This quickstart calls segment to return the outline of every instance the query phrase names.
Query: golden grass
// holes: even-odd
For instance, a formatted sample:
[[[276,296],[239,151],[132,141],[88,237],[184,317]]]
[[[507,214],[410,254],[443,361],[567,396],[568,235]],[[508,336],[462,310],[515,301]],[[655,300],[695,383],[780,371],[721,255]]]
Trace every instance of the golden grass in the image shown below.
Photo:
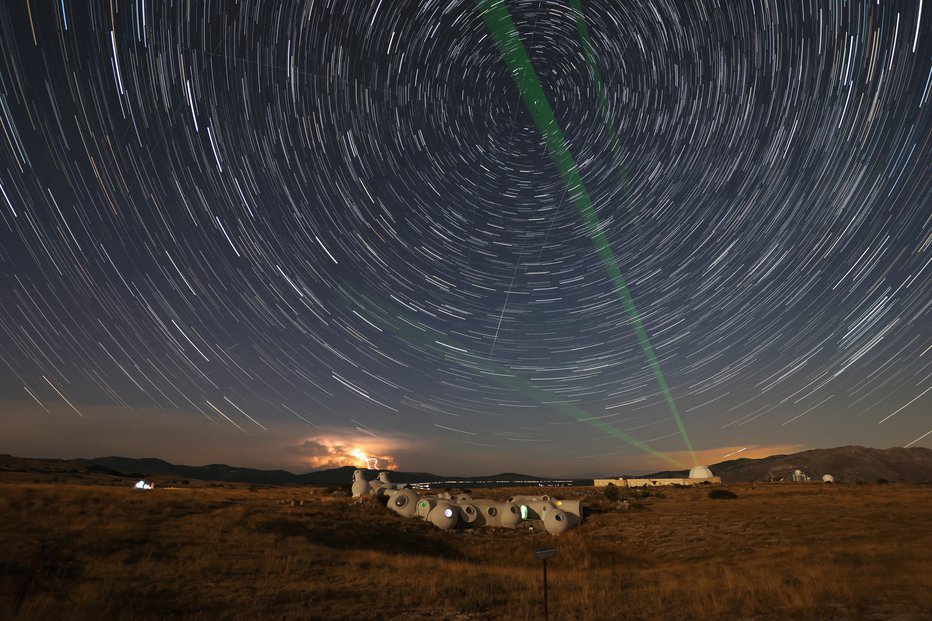
[[[38,483],[0,479],[0,619],[129,619],[143,621],[162,619],[541,619],[541,566],[533,557],[534,548],[556,546],[560,555],[549,564],[551,619],[932,619],[932,487],[897,485],[841,486],[771,484],[731,485],[737,500],[711,500],[706,489],[671,489],[637,501],[626,512],[590,488],[552,490],[567,497],[588,493],[595,510],[586,524],[558,538],[539,529],[440,531],[421,521],[400,519],[375,502],[354,503],[350,498],[307,488],[193,487],[142,492],[97,481]],[[497,490],[479,495],[502,497],[513,491]]]

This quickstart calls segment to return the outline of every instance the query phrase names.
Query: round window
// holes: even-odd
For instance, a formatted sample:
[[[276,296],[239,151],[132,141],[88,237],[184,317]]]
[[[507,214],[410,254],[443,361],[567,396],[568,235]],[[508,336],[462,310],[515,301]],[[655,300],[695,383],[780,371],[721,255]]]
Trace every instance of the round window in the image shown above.
[[[398,495],[395,499],[395,503],[396,507],[401,508],[405,507],[408,503],[408,497],[403,495]]]
[[[452,509],[451,508],[447,508],[443,510],[443,512],[444,516],[448,518],[452,518],[454,513]]]
[[[492,507],[489,507],[487,511],[489,516],[493,516],[493,517],[497,515],[497,511],[496,508]]]
[[[558,521],[562,521],[563,520],[563,516],[558,514],[553,517]]]

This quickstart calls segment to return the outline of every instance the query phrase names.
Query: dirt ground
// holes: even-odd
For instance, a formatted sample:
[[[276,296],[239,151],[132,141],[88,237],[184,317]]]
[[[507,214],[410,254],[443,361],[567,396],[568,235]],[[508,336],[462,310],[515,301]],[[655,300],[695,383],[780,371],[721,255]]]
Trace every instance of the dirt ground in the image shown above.
[[[63,619],[203,620],[230,619],[542,619],[541,563],[533,558],[535,548],[556,547],[559,555],[548,566],[550,619],[723,619],[768,621],[782,619],[932,620],[932,486],[897,484],[844,485],[768,483],[715,486],[735,493],[732,499],[710,499],[708,487],[652,490],[646,495],[623,491],[626,502],[606,500],[601,489],[581,488],[524,491],[586,500],[592,510],[585,524],[556,538],[531,522],[516,530],[477,529],[443,532],[420,520],[399,518],[377,502],[354,502],[343,490],[177,482],[148,491],[133,490],[128,479],[60,473],[42,474],[0,472],[0,618],[14,620]],[[474,497],[505,498],[515,490],[474,490]]]

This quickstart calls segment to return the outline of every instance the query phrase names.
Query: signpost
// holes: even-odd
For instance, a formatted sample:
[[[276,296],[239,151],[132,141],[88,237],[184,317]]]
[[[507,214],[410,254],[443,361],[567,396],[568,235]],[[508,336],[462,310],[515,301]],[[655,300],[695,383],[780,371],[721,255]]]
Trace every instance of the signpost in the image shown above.
[[[557,553],[556,548],[548,548],[544,549],[538,549],[533,552],[536,559],[542,560],[543,564],[543,585],[544,607],[544,620],[548,621],[549,617],[548,608],[548,597],[547,574],[547,560],[555,557]]]

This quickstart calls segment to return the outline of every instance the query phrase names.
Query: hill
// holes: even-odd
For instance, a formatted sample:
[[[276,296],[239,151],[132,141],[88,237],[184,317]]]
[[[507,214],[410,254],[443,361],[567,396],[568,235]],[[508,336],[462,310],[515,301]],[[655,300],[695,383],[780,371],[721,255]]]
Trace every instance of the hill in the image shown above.
[[[72,464],[105,468],[129,476],[144,478],[155,476],[168,476],[176,478],[269,485],[319,485],[326,486],[347,485],[351,483],[356,467],[346,466],[297,474],[283,470],[265,470],[235,467],[223,464],[213,464],[201,466],[176,465],[160,459],[152,458],[139,459],[113,456],[101,458],[69,460]],[[392,481],[399,484],[418,483],[437,483],[454,480],[464,480],[480,482],[513,481],[544,481],[549,479],[516,473],[505,473],[481,476],[444,476],[423,472],[392,471],[391,476]],[[379,470],[366,470],[367,478],[374,479]]]
[[[875,482],[881,479],[892,481],[925,482],[932,481],[932,449],[918,447],[879,449],[853,446],[825,449],[815,449],[793,454],[779,454],[760,459],[741,458],[710,465],[711,470],[728,483],[789,479],[796,468],[819,480],[823,474],[832,474],[838,482]],[[91,459],[59,460],[0,457],[0,470],[14,470],[24,472],[106,474],[139,478],[162,477],[263,485],[299,485],[332,486],[349,485],[355,467],[347,466],[297,474],[284,470],[266,470],[236,467],[224,464],[212,464],[201,466],[178,465],[156,458],[139,459],[113,456]],[[400,484],[468,481],[476,484],[502,482],[543,482],[551,479],[518,473],[505,473],[481,476],[446,476],[425,472],[392,471],[392,481]],[[664,471],[643,475],[651,478],[684,477],[688,471]],[[592,480],[573,480],[574,485],[590,485]],[[374,479],[378,470],[367,470],[367,478]]]
[[[856,446],[846,446],[828,449],[815,449],[792,454],[775,455],[760,459],[737,459],[722,462],[709,466],[713,473],[729,483],[789,479],[797,468],[814,479],[819,479],[825,474],[830,474],[838,481],[855,482],[859,481],[874,482],[883,479],[890,481],[926,482],[932,480],[932,450],[923,447],[878,449]],[[667,471],[646,475],[653,478],[685,476],[688,471]]]

